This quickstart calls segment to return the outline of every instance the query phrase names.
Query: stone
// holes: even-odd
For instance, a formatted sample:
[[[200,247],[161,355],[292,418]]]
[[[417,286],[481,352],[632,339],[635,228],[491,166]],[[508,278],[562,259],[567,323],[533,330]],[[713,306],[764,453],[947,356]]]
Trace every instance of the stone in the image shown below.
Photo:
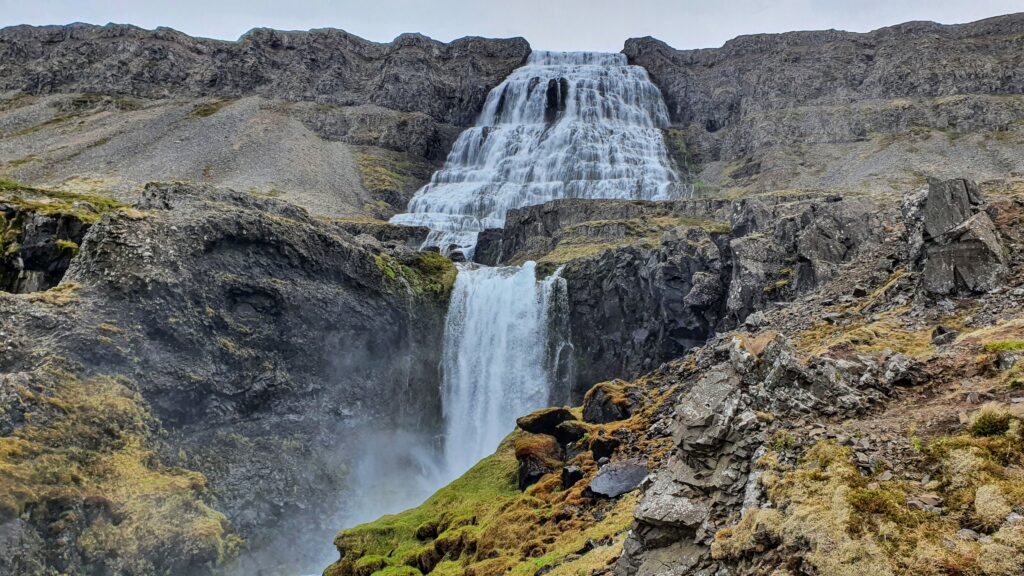
[[[599,497],[614,498],[637,488],[648,474],[647,464],[642,461],[632,459],[607,463],[591,481],[588,488],[590,492]]]
[[[986,213],[980,212],[942,234],[938,239],[926,244],[924,256],[923,285],[930,292],[936,294],[973,293],[986,292],[997,287],[1007,272],[1005,252],[993,223]]]
[[[534,434],[545,434],[557,437],[556,428],[564,422],[577,419],[568,408],[557,407],[539,410],[528,415],[517,418],[516,423],[519,428],[526,432]]]
[[[623,388],[624,382],[615,382],[598,384],[591,388],[584,397],[582,410],[583,420],[589,423],[603,424],[625,419],[631,415],[632,403]]]
[[[645,493],[643,498],[634,511],[635,519],[652,525],[667,526],[694,529],[702,524],[711,512],[707,501],[699,499],[692,499],[678,494],[678,487],[671,479],[659,477]]]
[[[940,182],[936,181],[929,182],[928,193],[925,203],[923,216],[924,234],[924,241],[937,239],[975,214],[982,203],[981,195],[976,184],[972,181],[958,178]]]
[[[590,443],[590,449],[595,460],[611,457],[615,450],[620,446],[621,442],[616,438],[609,436],[599,436],[592,439]]]
[[[584,474],[580,467],[576,466],[567,466],[562,468],[561,477],[561,484],[563,489],[568,489],[575,485],[578,482],[583,479]]]
[[[552,435],[562,444],[567,444],[575,442],[584,437],[587,433],[587,428],[583,423],[574,419],[562,422],[557,425]]]
[[[942,346],[951,343],[959,336],[959,332],[955,329],[945,327],[945,326],[940,325],[935,327],[932,332],[932,338],[931,343],[936,346]]]

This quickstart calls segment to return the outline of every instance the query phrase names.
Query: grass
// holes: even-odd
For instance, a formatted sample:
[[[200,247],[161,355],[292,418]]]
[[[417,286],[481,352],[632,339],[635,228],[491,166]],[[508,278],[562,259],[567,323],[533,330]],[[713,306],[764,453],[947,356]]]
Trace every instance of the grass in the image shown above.
[[[128,209],[127,205],[108,196],[93,194],[83,194],[57,190],[40,188],[6,179],[0,179],[0,202],[12,204],[21,209],[46,215],[69,216],[88,223],[95,223],[106,213]],[[78,203],[87,203],[93,207],[95,211],[89,209]]]
[[[645,246],[656,247],[661,244],[661,236],[666,232],[675,228],[700,228],[711,234],[723,234],[731,231],[728,223],[692,217],[669,215],[658,215],[619,220],[598,220],[579,223],[568,227],[562,233],[562,240],[549,252],[542,255],[524,255],[517,257],[513,263],[519,263],[527,259],[535,259],[539,264],[560,265],[574,260],[593,257],[608,251],[633,246]]]
[[[0,521],[20,517],[37,526],[75,538],[83,561],[105,572],[135,575],[181,571],[189,566],[222,564],[236,552],[241,542],[231,532],[224,516],[206,504],[206,480],[200,473],[160,465],[149,443],[155,424],[141,397],[121,378],[102,376],[82,379],[52,363],[34,373],[28,383],[17,387],[15,401],[25,413],[25,424],[0,439]]]
[[[984,349],[988,352],[1007,352],[1024,351],[1024,341],[1018,340],[1009,340],[1005,341],[1000,341],[988,342],[984,344]]]
[[[340,532],[335,541],[342,557],[325,571],[325,576],[387,576],[393,574],[429,574],[440,576],[471,574],[508,574],[514,576],[533,576],[542,569],[556,575],[586,576],[606,567],[619,555],[639,495],[635,492],[614,500],[593,500],[585,495],[586,480],[562,490],[559,461],[561,449],[550,437],[517,431],[506,438],[497,450],[459,478],[436,493],[421,506]],[[671,445],[670,438],[644,438],[659,408],[672,396],[672,389],[642,379],[634,384],[652,392],[635,410],[631,418],[604,425],[587,425],[596,432],[617,436],[616,432],[626,432],[636,439],[634,447],[659,462]],[[551,463],[554,470],[521,493],[517,488],[517,456]],[[596,475],[597,467],[589,451],[582,452],[570,462],[580,467],[586,478]],[[590,540],[601,543],[588,553],[577,554]]]

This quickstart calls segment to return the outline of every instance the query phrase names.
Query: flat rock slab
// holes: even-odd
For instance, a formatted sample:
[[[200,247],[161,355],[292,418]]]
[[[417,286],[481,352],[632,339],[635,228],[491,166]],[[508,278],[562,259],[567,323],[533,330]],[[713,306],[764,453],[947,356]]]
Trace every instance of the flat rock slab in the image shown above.
[[[633,459],[614,462],[608,464],[601,468],[590,484],[589,489],[597,496],[613,498],[637,488],[648,474],[647,464],[640,460]]]

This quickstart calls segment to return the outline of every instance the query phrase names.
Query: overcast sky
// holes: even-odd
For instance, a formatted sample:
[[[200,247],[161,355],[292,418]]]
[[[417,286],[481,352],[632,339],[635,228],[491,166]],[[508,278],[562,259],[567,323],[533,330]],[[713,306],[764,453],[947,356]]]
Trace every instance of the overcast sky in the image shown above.
[[[865,31],[910,20],[930,20],[946,23],[963,23],[996,15],[1024,11],[1024,0],[739,0],[730,2],[719,0],[419,0],[228,0],[224,1],[202,0],[0,0],[0,25],[29,24],[63,24],[76,21],[103,24],[110,22],[129,23],[148,28],[168,26],[192,35],[233,40],[254,27],[299,30],[327,27],[340,28],[374,41],[389,41],[402,32],[419,32],[444,41],[468,35],[496,37],[525,36],[535,49],[620,51],[626,38],[651,35],[679,48],[715,47],[740,34],[834,28],[852,31]]]

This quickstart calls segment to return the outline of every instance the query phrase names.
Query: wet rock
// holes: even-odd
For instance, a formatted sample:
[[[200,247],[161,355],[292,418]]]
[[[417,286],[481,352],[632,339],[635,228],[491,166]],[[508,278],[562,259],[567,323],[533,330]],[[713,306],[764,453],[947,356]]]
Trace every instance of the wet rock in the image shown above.
[[[590,423],[603,424],[629,418],[631,414],[632,402],[626,394],[622,386],[627,383],[620,381],[597,384],[588,391],[584,398],[582,410],[583,414],[583,420]]]
[[[534,434],[545,434],[553,436],[557,436],[556,428],[564,422],[577,419],[569,409],[560,407],[539,410],[526,416],[519,417],[516,421],[517,426],[526,432]]]
[[[639,460],[623,460],[609,463],[602,468],[590,483],[588,490],[598,497],[613,498],[636,489],[648,474],[647,464]]]
[[[524,490],[538,481],[545,475],[553,472],[562,466],[563,453],[561,447],[553,437],[542,434],[525,434],[515,440],[515,454],[518,462],[517,477],[520,490]]]
[[[575,442],[584,437],[587,433],[587,428],[583,423],[577,420],[568,420],[558,424],[555,429],[553,434],[560,443],[567,444]]]

